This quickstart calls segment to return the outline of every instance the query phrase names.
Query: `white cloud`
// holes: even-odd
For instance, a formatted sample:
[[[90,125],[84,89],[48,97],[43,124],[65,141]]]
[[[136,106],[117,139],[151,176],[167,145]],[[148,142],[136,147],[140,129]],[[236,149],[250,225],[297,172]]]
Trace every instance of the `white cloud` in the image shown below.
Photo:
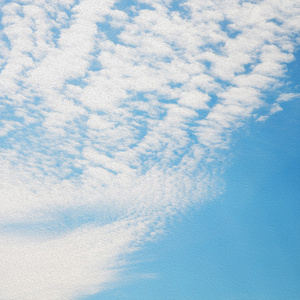
[[[118,268],[127,263],[127,255],[162,231],[164,222],[174,213],[215,194],[219,186],[216,179],[221,163],[222,150],[229,147],[230,133],[266,106],[263,97],[265,90],[276,91],[276,86],[283,83],[287,63],[292,61],[296,42],[293,36],[297,29],[298,9],[294,0],[285,1],[265,0],[255,3],[228,0],[223,2],[190,0],[183,3],[184,11],[170,11],[170,1],[140,1],[146,8],[115,8],[113,0],[54,1],[34,0],[2,4],[2,22],[4,28],[0,45],[0,89],[2,116],[1,138],[4,142],[1,148],[1,167],[2,171],[0,220],[2,265],[0,269],[1,299],[73,299],[78,296],[101,291],[119,279]],[[257,119],[262,120],[281,109],[280,103],[298,97],[294,92],[280,95],[269,107],[270,113]]]
[[[280,96],[275,100],[278,102],[284,102],[292,100],[295,98],[299,97],[300,95],[300,93],[282,93],[284,94],[280,94]]]
[[[2,299],[18,299],[22,294],[22,299],[30,300],[38,297],[42,299],[73,299],[79,296],[96,293],[100,289],[106,288],[118,278],[117,272],[123,266],[122,256],[131,252],[136,246],[130,243],[147,230],[146,221],[138,220],[124,220],[112,224],[100,227],[88,226],[75,230],[71,233],[54,238],[50,236],[46,240],[24,239],[16,237],[9,237],[5,236],[1,238],[0,254],[2,267],[5,271],[6,276],[0,278],[2,288],[0,294]]]
[[[300,94],[298,93],[282,93],[284,94],[280,94],[280,95],[276,100],[270,107],[270,109],[267,115],[261,116],[257,118],[257,121],[261,121],[262,122],[266,120],[272,115],[283,110],[279,103],[284,102],[286,102],[292,100],[296,98],[299,98]]]

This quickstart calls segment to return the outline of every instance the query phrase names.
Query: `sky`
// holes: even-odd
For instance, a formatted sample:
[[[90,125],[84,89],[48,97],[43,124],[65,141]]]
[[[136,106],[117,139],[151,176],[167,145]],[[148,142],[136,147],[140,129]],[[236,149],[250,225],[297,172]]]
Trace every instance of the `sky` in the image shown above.
[[[87,300],[104,299],[177,299],[299,299],[300,259],[299,183],[300,175],[299,138],[300,103],[299,5],[297,0],[225,1],[195,1],[144,0],[128,1],[102,0],[5,0],[0,5],[0,106],[1,111],[0,144],[1,175],[0,190],[0,299],[82,299]]]

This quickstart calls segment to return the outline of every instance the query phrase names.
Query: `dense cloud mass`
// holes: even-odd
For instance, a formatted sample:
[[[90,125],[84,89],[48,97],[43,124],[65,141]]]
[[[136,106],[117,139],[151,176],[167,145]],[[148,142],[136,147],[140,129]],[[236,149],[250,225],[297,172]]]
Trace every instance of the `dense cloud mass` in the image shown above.
[[[219,192],[218,174],[229,146],[231,133],[252,119],[260,121],[281,110],[280,103],[298,96],[287,88],[285,94],[279,94],[278,88],[286,85],[286,65],[293,61],[300,25],[298,0],[284,0],[241,1],[237,0],[185,1],[155,0],[121,1],[107,0],[18,0],[1,2],[0,75],[1,118],[0,139],[1,180],[0,239],[0,299],[73,299],[81,295],[97,293],[119,279],[118,269],[126,263],[126,256],[161,232],[166,219],[180,211]],[[266,93],[272,93],[273,102],[263,100]]]

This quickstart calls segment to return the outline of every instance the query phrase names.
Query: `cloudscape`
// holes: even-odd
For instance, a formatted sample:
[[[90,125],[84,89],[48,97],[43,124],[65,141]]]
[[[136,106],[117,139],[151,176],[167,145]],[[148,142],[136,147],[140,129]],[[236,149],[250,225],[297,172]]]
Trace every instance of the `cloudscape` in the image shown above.
[[[231,149],[233,135],[249,123],[260,124],[279,112],[287,101],[299,98],[299,94],[289,86],[287,66],[295,61],[300,29],[299,4],[297,0],[259,0],[248,1],[232,0],[182,1],[160,0],[5,0],[1,2],[0,71],[0,103],[1,113],[0,146],[1,173],[0,192],[0,299],[48,299],[57,300],[76,299],[101,292],[123,280],[121,271],[130,261],[130,256],[161,235],[169,219],[223,192],[222,172]]]

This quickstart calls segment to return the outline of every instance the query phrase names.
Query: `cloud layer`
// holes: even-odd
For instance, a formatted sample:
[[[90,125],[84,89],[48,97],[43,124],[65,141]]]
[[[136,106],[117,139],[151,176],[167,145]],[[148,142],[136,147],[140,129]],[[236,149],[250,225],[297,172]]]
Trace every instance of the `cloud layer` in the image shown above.
[[[119,278],[118,271],[126,262],[126,256],[160,233],[167,218],[197,202],[213,196],[218,190],[218,174],[230,142],[231,133],[251,119],[262,121],[280,109],[279,103],[299,96],[291,91],[280,95],[278,88],[284,86],[286,65],[293,60],[300,25],[298,1],[286,0],[239,1],[235,0],[217,1],[171,1],[57,0],[3,1],[1,9],[0,68],[1,126],[0,130],[1,150],[0,155],[2,179],[0,185],[1,204],[0,215],[1,240],[0,299],[74,299],[79,296],[100,291]],[[265,101],[265,93],[273,93],[274,102]]]

